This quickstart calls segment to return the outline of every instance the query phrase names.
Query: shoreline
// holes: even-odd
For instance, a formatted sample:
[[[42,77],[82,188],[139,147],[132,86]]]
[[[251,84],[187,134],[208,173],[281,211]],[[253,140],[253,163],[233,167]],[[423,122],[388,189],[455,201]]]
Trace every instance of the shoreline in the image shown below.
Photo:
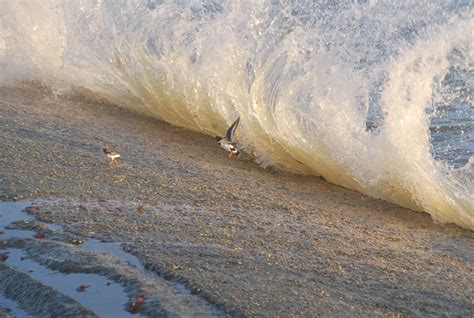
[[[119,108],[71,94],[56,98],[40,86],[22,84],[14,87],[0,87],[1,126],[0,142],[5,150],[0,157],[1,165],[0,200],[42,199],[47,201],[36,216],[41,222],[63,224],[68,231],[108,241],[126,242],[127,248],[150,270],[164,277],[184,283],[197,295],[229,315],[246,316],[281,315],[394,316],[398,315],[419,316],[468,315],[474,308],[474,232],[452,225],[436,225],[428,214],[416,212],[325,182],[322,178],[287,174],[261,168],[245,155],[235,160],[228,160],[212,138]],[[117,167],[111,167],[99,148],[104,141],[123,155]]]

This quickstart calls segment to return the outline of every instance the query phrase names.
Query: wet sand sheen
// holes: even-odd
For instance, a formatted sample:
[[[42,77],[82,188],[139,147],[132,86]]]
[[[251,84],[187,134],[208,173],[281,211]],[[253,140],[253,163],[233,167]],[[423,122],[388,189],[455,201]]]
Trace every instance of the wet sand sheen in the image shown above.
[[[118,244],[81,237],[66,230],[60,225],[38,221],[31,215],[44,214],[40,209],[48,208],[46,200],[39,203],[31,203],[24,201],[0,203],[0,245],[0,259],[6,266],[0,264],[0,275],[9,274],[8,281],[0,285],[0,306],[5,303],[4,307],[15,317],[38,316],[130,317],[138,313],[142,316],[189,316],[197,312],[207,317],[223,316],[223,313],[178,282],[162,278],[152,272],[145,270],[142,263],[134,256],[124,251]],[[70,307],[62,308],[61,300],[49,296],[55,289],[57,297],[63,296],[62,303],[66,299]],[[138,306],[133,304],[139,298],[146,300]],[[19,306],[28,311],[30,315],[18,310]],[[37,234],[42,232],[41,239]]]
[[[197,294],[230,314],[257,315],[336,315],[340,316],[401,314],[410,315],[468,315],[473,309],[474,245],[473,232],[454,226],[436,226],[427,214],[415,212],[326,183],[320,178],[290,175],[262,169],[245,156],[236,160],[228,160],[210,137],[188,131],[105,104],[72,95],[56,98],[43,88],[25,85],[0,88],[1,125],[0,141],[2,145],[0,194],[4,200],[27,198],[61,198],[46,206],[37,217],[62,224],[69,230],[110,241],[127,242],[127,248],[150,269],[165,277],[183,282]],[[104,141],[122,154],[119,167],[110,167],[99,147]]]

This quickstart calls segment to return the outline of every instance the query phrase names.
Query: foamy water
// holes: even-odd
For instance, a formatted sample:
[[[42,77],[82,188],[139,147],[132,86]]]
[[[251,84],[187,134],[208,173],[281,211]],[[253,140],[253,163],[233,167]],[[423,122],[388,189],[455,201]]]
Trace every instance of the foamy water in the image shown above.
[[[84,87],[121,105],[165,120],[171,123],[210,134],[221,134],[238,115],[242,119],[237,136],[238,142],[264,166],[271,165],[299,173],[321,175],[331,182],[417,210],[429,212],[438,222],[448,222],[474,229],[474,108],[472,104],[474,61],[474,20],[471,1],[380,3],[374,1],[352,4],[329,4],[306,1],[219,1],[24,1],[10,0],[2,3],[0,14],[0,84],[22,79],[42,79],[59,94],[73,85]]]

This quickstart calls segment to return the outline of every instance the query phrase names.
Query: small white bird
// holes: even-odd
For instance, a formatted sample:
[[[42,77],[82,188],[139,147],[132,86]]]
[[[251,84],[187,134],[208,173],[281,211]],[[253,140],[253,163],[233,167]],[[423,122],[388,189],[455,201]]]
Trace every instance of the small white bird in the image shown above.
[[[111,163],[112,164],[116,164],[116,159],[120,158],[120,154],[118,152],[114,151],[108,147],[108,146],[104,144],[102,147],[103,151],[107,156],[108,157],[112,160]]]
[[[229,127],[226,133],[225,137],[215,136],[214,138],[218,143],[226,152],[226,157],[230,158],[234,155],[239,155],[239,151],[237,145],[233,140],[234,135],[240,121],[240,117],[238,117],[236,121]]]

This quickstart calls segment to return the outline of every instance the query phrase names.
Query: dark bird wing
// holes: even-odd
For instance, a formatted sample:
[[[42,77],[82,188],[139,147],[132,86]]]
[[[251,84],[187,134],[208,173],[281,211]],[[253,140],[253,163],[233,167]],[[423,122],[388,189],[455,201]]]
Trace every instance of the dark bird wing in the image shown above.
[[[233,138],[236,130],[238,126],[240,121],[240,117],[237,118],[237,119],[228,129],[225,136],[226,140],[227,140],[231,142],[233,141]]]

